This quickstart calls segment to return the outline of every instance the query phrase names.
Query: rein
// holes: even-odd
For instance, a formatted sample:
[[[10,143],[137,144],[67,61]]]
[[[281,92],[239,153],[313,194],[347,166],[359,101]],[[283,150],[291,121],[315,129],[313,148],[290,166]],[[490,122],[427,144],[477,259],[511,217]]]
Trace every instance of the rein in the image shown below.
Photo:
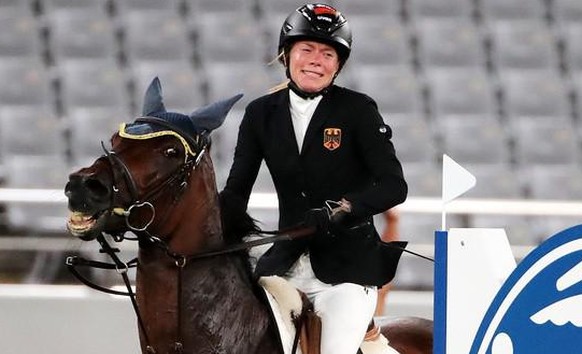
[[[105,253],[112,259],[113,263],[109,263],[90,260],[77,256],[68,256],[65,263],[70,272],[80,281],[91,288],[109,294],[129,297],[145,340],[147,353],[156,354],[155,349],[151,346],[147,331],[137,303],[136,296],[133,290],[127,273],[129,269],[137,266],[138,259],[134,258],[128,262],[121,261],[117,254],[121,250],[112,247],[105,238],[105,234],[101,233],[96,238],[101,247],[100,252]],[[316,227],[297,227],[286,230],[268,231],[260,231],[259,233],[275,235],[266,238],[234,244],[221,249],[208,251],[191,255],[181,255],[171,252],[166,242],[148,233],[149,239],[157,246],[164,250],[169,257],[173,259],[176,266],[179,271],[178,282],[178,336],[181,332],[181,319],[180,305],[183,279],[182,270],[192,261],[228,254],[236,253],[250,248],[283,240],[292,240],[311,235],[316,231]],[[86,278],[75,268],[84,267],[102,269],[115,270],[122,276],[127,292],[110,289],[97,284]],[[175,353],[183,353],[183,348],[182,340],[178,339],[174,344]],[[116,237],[117,243],[124,239]]]
[[[258,246],[284,240],[293,240],[313,234],[317,230],[313,227],[297,227],[288,230],[266,231],[259,231],[259,233],[275,235],[269,237],[235,244],[219,249],[188,255],[181,255],[171,252],[164,241],[156,237],[150,236],[150,239],[159,247],[165,251],[168,256],[174,260],[177,267],[183,267],[192,261],[223,255],[234,253],[249,249]],[[84,284],[96,290],[114,295],[127,296],[132,296],[132,292],[122,292],[103,287],[89,280],[76,270],[76,267],[85,267],[109,270],[115,270],[124,277],[128,270],[137,266],[137,258],[134,258],[127,262],[121,261],[117,254],[121,250],[111,247],[102,233],[96,238],[101,246],[100,252],[106,254],[112,259],[113,263],[90,260],[77,256],[71,256],[67,257],[65,263],[74,276]]]

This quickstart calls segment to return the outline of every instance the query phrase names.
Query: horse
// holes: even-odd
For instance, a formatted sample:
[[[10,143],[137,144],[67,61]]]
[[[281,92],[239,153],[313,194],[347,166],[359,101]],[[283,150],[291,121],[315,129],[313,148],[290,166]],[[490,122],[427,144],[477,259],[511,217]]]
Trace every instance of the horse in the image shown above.
[[[223,221],[212,161],[209,153],[211,132],[222,124],[228,112],[241,95],[205,106],[188,115],[166,111],[162,99],[160,82],[156,77],[146,91],[142,116],[130,124],[122,124],[111,138],[111,150],[104,148],[104,155],[96,159],[92,165],[71,173],[65,188],[70,214],[67,226],[72,235],[86,241],[100,239],[107,233],[120,242],[129,230],[136,236],[139,244],[136,278],[135,306],[138,319],[140,345],[143,353],[223,353],[260,354],[283,353],[280,337],[262,288],[258,286],[251,269],[248,253],[232,246],[240,245],[242,235],[231,236],[223,231]],[[432,352],[432,321],[411,317],[398,319],[382,319],[382,330],[392,346],[403,354],[424,354]],[[243,224],[253,220],[245,213]]]

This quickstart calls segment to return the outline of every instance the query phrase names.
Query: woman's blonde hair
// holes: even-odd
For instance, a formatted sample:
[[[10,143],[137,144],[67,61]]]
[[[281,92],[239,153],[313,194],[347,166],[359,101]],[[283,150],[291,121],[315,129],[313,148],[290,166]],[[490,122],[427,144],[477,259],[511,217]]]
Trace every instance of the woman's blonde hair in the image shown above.
[[[272,87],[268,90],[268,93],[273,93],[281,90],[287,88],[290,81],[288,78],[282,82]],[[277,62],[282,63],[285,67],[286,65],[285,60],[286,62],[284,51],[281,51],[273,60],[268,63],[268,66],[271,66],[277,63]]]

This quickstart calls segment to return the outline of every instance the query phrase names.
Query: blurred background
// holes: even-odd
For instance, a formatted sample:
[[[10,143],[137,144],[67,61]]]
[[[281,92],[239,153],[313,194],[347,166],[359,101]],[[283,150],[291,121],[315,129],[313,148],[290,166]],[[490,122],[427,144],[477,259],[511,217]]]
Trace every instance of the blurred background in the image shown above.
[[[107,142],[121,121],[132,121],[140,112],[143,90],[156,75],[161,78],[167,110],[189,112],[203,104],[241,92],[246,96],[235,106],[224,126],[213,134],[213,156],[220,189],[230,168],[239,123],[246,104],[283,80],[284,72],[279,63],[269,64],[275,58],[279,31],[285,17],[304,1],[257,0],[0,0],[0,284],[78,284],[62,266],[66,255],[79,254],[100,257],[96,247],[73,239],[64,231],[67,212],[62,191],[69,172],[92,162],[101,152],[100,141]],[[582,0],[337,0],[326,1],[344,13],[353,28],[353,52],[337,83],[366,93],[375,99],[386,122],[393,128],[395,145],[409,183],[411,203],[441,195],[441,154],[446,153],[477,176],[477,185],[466,198],[524,202],[557,201],[578,202],[582,200],[582,104]],[[579,223],[579,216],[567,211],[564,215],[530,216],[527,207],[510,213],[457,212],[448,216],[448,227],[505,227],[518,259],[554,232]],[[398,214],[398,235],[418,251],[432,257],[433,231],[440,228],[440,213],[404,208]],[[407,300],[425,294],[424,301],[432,301],[433,267],[428,261],[405,254],[392,287],[407,293]],[[250,210],[266,229],[276,228],[277,210],[257,207]],[[254,190],[258,193],[273,193],[268,172],[263,168]],[[108,286],[122,283],[115,275],[96,273],[88,275]],[[135,254],[137,245],[122,245],[128,260]],[[381,214],[376,220],[380,234],[388,225]],[[21,190],[16,196],[7,192]]]

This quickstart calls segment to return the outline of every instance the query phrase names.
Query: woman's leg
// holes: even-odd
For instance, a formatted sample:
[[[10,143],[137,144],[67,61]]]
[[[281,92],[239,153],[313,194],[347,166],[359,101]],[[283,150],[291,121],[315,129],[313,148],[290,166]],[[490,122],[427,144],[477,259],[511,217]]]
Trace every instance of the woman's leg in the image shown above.
[[[321,317],[322,323],[321,346],[321,354],[356,354],[359,347],[367,331],[367,327],[373,316],[377,299],[377,291],[376,287],[365,287],[360,285],[349,283],[343,283],[331,287],[315,294],[312,297],[316,313]]]

